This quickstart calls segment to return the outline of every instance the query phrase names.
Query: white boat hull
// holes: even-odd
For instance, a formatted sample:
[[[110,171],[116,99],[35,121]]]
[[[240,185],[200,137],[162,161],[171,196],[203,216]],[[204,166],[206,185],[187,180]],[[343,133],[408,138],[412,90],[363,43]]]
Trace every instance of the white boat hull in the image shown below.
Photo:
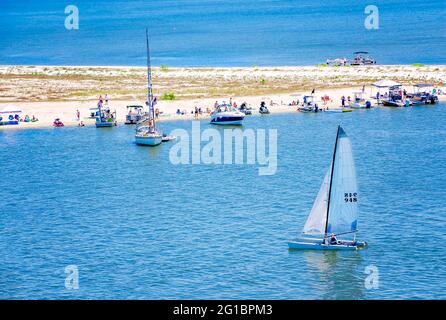
[[[211,124],[220,125],[242,125],[242,122],[245,116],[245,114],[241,112],[234,112],[228,111],[226,112],[219,112],[211,116],[211,120],[210,122]]]
[[[156,146],[162,143],[162,136],[160,135],[139,136],[138,136],[139,135],[135,136],[135,140],[136,144],[140,145],[151,146]]]
[[[242,125],[242,120],[236,120],[234,121],[223,121],[225,122],[215,121],[211,122],[211,124],[218,125]]]

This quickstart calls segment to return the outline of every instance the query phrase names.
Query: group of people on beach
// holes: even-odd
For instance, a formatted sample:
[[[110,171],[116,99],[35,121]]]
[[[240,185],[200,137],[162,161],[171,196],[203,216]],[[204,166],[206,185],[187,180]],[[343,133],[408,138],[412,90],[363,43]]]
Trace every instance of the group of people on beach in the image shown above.
[[[24,118],[20,118],[17,114],[15,117],[15,119],[21,122],[37,122],[38,120],[33,114],[31,118],[30,119],[29,115],[25,115],[25,117]]]

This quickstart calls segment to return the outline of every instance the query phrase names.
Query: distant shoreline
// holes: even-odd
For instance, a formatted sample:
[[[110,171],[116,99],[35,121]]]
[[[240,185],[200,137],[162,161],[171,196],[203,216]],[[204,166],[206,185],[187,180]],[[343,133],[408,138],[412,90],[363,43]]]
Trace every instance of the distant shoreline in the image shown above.
[[[152,64],[152,68],[160,68],[163,66],[167,66],[172,69],[231,69],[260,68],[270,69],[273,68],[279,68],[283,69],[292,68],[317,67],[326,63],[322,61],[319,63],[312,64],[274,65],[260,65],[256,64],[248,65],[231,65],[233,66],[225,65],[179,65],[157,64]],[[59,65],[55,64],[0,64],[0,68],[7,67],[37,67],[60,68],[106,68],[115,69],[132,68],[147,68],[145,64],[137,65],[90,65],[86,64],[74,65],[63,64]],[[402,66],[411,67],[434,67],[436,66],[441,67],[446,66],[446,64],[415,62],[412,63],[398,64],[382,64],[358,66],[352,66],[348,65],[344,66],[340,66],[340,68],[345,67],[398,67]],[[335,66],[326,66],[332,68],[338,68]]]

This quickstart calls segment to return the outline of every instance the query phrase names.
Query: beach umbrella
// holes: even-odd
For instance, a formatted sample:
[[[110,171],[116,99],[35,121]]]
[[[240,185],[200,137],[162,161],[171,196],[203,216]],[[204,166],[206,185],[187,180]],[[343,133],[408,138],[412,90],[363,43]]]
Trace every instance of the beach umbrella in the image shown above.
[[[402,85],[394,81],[390,80],[381,80],[372,84],[372,86],[380,88],[391,87],[396,86],[400,86]]]

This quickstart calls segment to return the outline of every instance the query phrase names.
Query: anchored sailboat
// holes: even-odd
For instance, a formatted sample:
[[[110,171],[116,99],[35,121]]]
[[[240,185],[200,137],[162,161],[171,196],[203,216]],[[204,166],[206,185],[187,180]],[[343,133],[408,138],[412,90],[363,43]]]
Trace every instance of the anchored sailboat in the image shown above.
[[[356,241],[358,210],[358,198],[356,176],[355,168],[350,140],[342,128],[338,126],[336,141],[331,165],[325,177],[304,227],[302,237],[288,242],[289,249],[344,250],[356,250],[367,246],[367,242]]]
[[[149,114],[147,119],[144,119],[142,123],[137,127],[135,137],[135,143],[139,145],[156,146],[162,143],[163,135],[156,127],[156,122],[154,108],[153,94],[152,90],[151,71],[150,51],[149,44],[148,35],[148,31],[146,28],[146,37],[147,59],[147,67],[148,71],[147,75],[148,85],[148,99],[147,101],[149,109]]]

